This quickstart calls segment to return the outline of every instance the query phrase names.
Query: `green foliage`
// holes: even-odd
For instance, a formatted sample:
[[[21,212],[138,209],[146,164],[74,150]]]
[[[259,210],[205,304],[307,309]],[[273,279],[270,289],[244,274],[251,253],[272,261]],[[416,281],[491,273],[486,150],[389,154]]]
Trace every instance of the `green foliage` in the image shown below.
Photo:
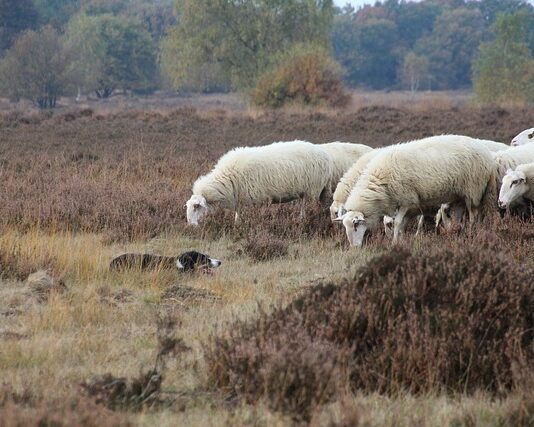
[[[177,0],[176,9],[180,19],[178,25],[171,30],[163,45],[163,60],[164,68],[173,86],[177,88],[192,86],[198,89],[207,89],[211,86],[226,85],[239,89],[250,87],[261,73],[270,65],[273,55],[298,42],[315,42],[323,45],[327,44],[334,11],[332,0],[260,0],[256,1],[208,0]]]
[[[405,86],[409,88],[413,92],[419,90],[424,80],[429,78],[429,63],[426,57],[417,55],[413,52],[409,52],[404,58],[402,69],[401,80]]]
[[[30,99],[41,108],[53,108],[56,104],[57,97],[67,93],[72,86],[73,78],[67,67],[70,60],[70,52],[66,49],[63,41],[53,28],[47,26],[36,32],[29,30],[17,39],[0,64],[0,81],[1,89],[11,98],[17,100],[21,98]]]
[[[58,29],[63,29],[73,15],[79,11],[81,6],[82,0],[33,0],[34,3],[39,12],[40,23],[46,25],[51,25]]]
[[[484,20],[479,10],[475,9],[458,8],[443,13],[436,20],[433,31],[427,36],[419,40],[416,46],[416,52],[424,55],[428,58],[430,68],[436,88],[447,89],[470,86],[471,64],[477,52],[477,49],[485,34]]]
[[[11,46],[18,34],[27,29],[31,29],[35,28],[37,24],[38,14],[31,0],[0,0],[0,53]]]
[[[480,55],[474,64],[474,89],[478,99],[483,102],[499,103],[504,102],[532,102],[534,98],[534,59],[527,44],[526,37],[528,26],[528,16],[523,12],[519,12],[509,15],[499,15],[493,27],[496,38],[493,42],[483,44],[480,48]]]
[[[343,106],[348,103],[349,97],[345,92],[339,67],[331,57],[326,49],[316,45],[303,46],[298,44],[279,59],[279,65],[261,76],[252,94],[252,102],[257,105],[272,108],[277,108],[289,103],[312,105],[326,104],[335,107]]]
[[[393,85],[395,83],[398,58],[394,51],[397,41],[397,26],[392,20],[373,17],[362,19],[358,14],[354,17],[345,17],[340,19],[333,33],[335,57],[347,71],[347,80],[354,85],[363,85],[378,89]]]
[[[126,10],[126,15],[139,18],[145,28],[151,35],[154,40],[159,42],[166,34],[169,28],[176,24],[177,20],[173,12],[174,6],[174,0],[160,0],[156,2],[148,2],[144,0],[130,1]]]
[[[471,65],[476,55],[479,44],[488,38],[488,28],[494,20],[497,13],[521,10],[529,15],[530,25],[525,30],[531,50],[534,54],[534,7],[525,0],[483,0],[479,1],[449,0],[423,0],[419,2],[407,2],[399,0],[387,0],[372,6],[366,6],[356,11],[352,8],[343,8],[335,18],[332,34],[332,42],[335,58],[347,70],[346,79],[353,86],[363,86],[380,89],[404,84],[403,64],[405,55],[412,51],[427,58],[429,63],[431,81],[434,88],[451,89],[466,87],[471,84]]]
[[[100,15],[96,16],[80,15],[70,23],[67,34],[72,47],[77,53],[77,57],[73,67],[85,87],[96,91],[98,97],[108,97],[116,88],[138,90],[146,90],[154,87],[157,81],[158,72],[156,58],[156,48],[150,36],[139,21],[122,17],[117,17],[110,15]]]

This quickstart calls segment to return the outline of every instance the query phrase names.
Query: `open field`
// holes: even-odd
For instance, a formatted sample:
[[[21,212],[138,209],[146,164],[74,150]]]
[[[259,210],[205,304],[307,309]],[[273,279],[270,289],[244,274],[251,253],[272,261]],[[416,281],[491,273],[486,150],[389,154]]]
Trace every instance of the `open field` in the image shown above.
[[[178,94],[174,92],[159,91],[151,95],[140,96],[118,92],[106,100],[99,99],[93,94],[88,94],[77,102],[74,97],[63,97],[59,99],[56,111],[62,113],[90,108],[98,114],[106,114],[137,111],[169,113],[179,108],[194,108],[200,111],[207,111],[215,109],[222,109],[230,112],[249,112],[255,108],[249,106],[245,98],[236,93],[222,94],[208,94],[198,95]],[[447,109],[466,106],[474,104],[473,95],[471,91],[422,91],[413,93],[408,91],[377,91],[351,90],[351,101],[344,111],[354,112],[361,108],[375,106],[399,108],[407,108],[423,111],[429,109]],[[37,109],[29,100],[22,100],[18,102],[12,102],[8,99],[0,98],[0,111],[30,111],[37,113]]]
[[[408,327],[378,353],[372,353],[378,371],[389,362],[393,387],[369,377],[355,390],[341,380],[332,393],[316,393],[307,401],[289,373],[272,380],[277,386],[255,395],[255,372],[263,372],[261,364],[248,370],[232,363],[235,355],[246,365],[252,351],[243,328],[261,318],[267,326],[279,306],[285,307],[320,282],[344,286],[375,256],[390,253],[389,243],[375,235],[364,250],[350,250],[342,229],[331,226],[326,206],[309,205],[304,220],[299,218],[297,205],[247,208],[238,227],[224,211],[216,214],[199,230],[188,228],[183,207],[195,177],[208,171],[218,157],[232,147],[299,138],[316,142],[340,140],[379,146],[441,133],[457,133],[507,142],[520,131],[532,126],[533,109],[479,108],[440,104],[438,109],[369,106],[344,112],[291,111],[268,113],[221,109],[185,109],[113,113],[84,108],[51,115],[7,111],[0,114],[0,407],[0,425],[15,426],[57,421],[62,425],[286,425],[298,422],[311,425],[422,426],[532,425],[534,421],[533,370],[520,364],[532,354],[533,343],[514,348],[532,335],[528,329],[517,341],[512,333],[504,337],[489,334],[509,321],[520,323],[519,315],[502,318],[488,310],[497,320],[484,330],[486,335],[471,352],[472,378],[457,380],[453,361],[471,344],[466,337],[454,336],[455,349],[442,340],[434,353],[421,351],[436,344],[428,337],[395,353],[395,339],[416,340]],[[401,248],[433,265],[433,258],[446,265],[439,252],[458,253],[451,267],[433,277],[423,267],[410,277],[413,283],[449,278],[463,259],[472,259],[487,267],[464,265],[466,287],[478,283],[488,286],[499,279],[501,296],[517,291],[517,311],[533,308],[529,295],[522,295],[518,280],[527,281],[534,268],[533,224],[495,217],[461,235],[436,236],[430,232],[417,239],[408,238]],[[124,251],[138,251],[172,255],[194,248],[224,261],[214,275],[181,275],[173,271],[117,273],[108,271],[109,260]],[[124,400],[119,389],[96,390],[94,376],[109,373],[128,382],[155,368],[164,377],[153,399]],[[57,280],[65,283],[44,296],[25,281],[29,274],[44,268]],[[324,359],[278,354],[279,359],[311,368],[303,383],[332,362],[328,346]],[[407,384],[403,366],[426,368],[417,372],[418,384]],[[270,339],[271,329],[258,336],[259,360],[272,349],[260,345]],[[230,350],[215,346],[216,337],[231,340]],[[331,384],[317,377],[318,386],[330,390]],[[373,365],[367,359],[360,365],[371,373]],[[297,320],[281,316],[288,328]],[[515,305],[511,303],[500,311],[508,314]],[[483,297],[475,291],[465,297],[475,299]],[[165,355],[165,342],[174,343]],[[451,374],[442,380],[437,371]],[[317,346],[320,356],[326,347]],[[467,316],[475,323],[481,319]]]

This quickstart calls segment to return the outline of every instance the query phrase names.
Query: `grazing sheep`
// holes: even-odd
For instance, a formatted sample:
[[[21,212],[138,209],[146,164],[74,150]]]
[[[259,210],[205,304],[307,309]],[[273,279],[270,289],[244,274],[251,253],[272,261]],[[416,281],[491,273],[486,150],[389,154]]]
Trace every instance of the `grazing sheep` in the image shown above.
[[[522,202],[523,198],[534,202],[534,163],[521,164],[514,170],[509,170],[503,178],[500,190],[498,203],[500,208],[506,209],[515,204]]]
[[[530,128],[530,129],[525,130],[520,133],[512,139],[510,145],[513,146],[519,146],[534,142],[534,128]]]
[[[367,229],[375,227],[384,215],[395,215],[393,240],[397,241],[404,228],[406,214],[411,211],[420,212],[425,208],[437,206],[450,201],[464,201],[472,223],[476,217],[480,206],[484,203],[485,208],[496,192],[495,165],[489,150],[472,138],[454,135],[442,135],[393,146],[372,159],[358,180],[345,204],[347,213],[336,221],[343,221],[351,245],[361,246]]]
[[[330,143],[318,145],[332,158],[332,191],[334,191],[337,184],[346,172],[365,154],[372,151],[372,148],[362,144],[357,144],[341,142],[334,142]]]
[[[332,221],[344,213],[344,204],[359,177],[367,165],[373,158],[384,150],[386,150],[392,146],[373,150],[364,154],[343,176],[339,181],[333,195],[333,202],[330,207],[330,213]],[[482,140],[460,135],[447,135],[451,137],[466,138],[469,142],[476,141],[487,148],[491,152],[496,152],[509,149],[509,146],[501,143],[489,140]],[[441,142],[446,143],[448,139],[442,139]]]
[[[304,141],[292,141],[275,143],[260,147],[245,147],[235,148],[221,157],[210,173],[197,179],[193,186],[193,194],[186,204],[188,223],[197,225],[212,207],[218,206],[238,213],[241,206],[247,204],[265,202],[281,203],[299,199],[318,199],[326,197],[330,190],[330,182],[332,174],[332,164],[330,156],[318,146]]]
[[[493,141],[489,140],[475,139],[477,141],[481,144],[485,146],[490,152],[497,152],[509,149],[509,146],[500,142]]]
[[[505,176],[508,170],[512,170],[522,164],[534,162],[534,144],[526,144],[492,154],[497,165],[498,177],[500,187],[502,178]]]
[[[342,176],[337,185],[333,195],[333,202],[330,207],[330,213],[332,221],[345,213],[344,208],[344,204],[358,179],[361,174],[365,169],[369,162],[378,154],[389,147],[383,147],[385,148],[376,149],[369,152],[360,157],[358,161],[351,166],[346,173]]]

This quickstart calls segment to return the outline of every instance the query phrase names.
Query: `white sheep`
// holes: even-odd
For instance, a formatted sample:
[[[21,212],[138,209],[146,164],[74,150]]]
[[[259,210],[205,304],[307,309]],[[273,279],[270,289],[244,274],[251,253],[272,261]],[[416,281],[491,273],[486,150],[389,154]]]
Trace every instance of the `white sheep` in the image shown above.
[[[534,162],[534,144],[525,144],[492,154],[497,165],[498,175],[499,180],[498,184],[500,187],[502,178],[505,176],[508,170],[512,170],[522,164]]]
[[[475,140],[479,143],[483,145],[491,152],[498,152],[509,149],[509,146],[503,143],[490,140],[477,139],[473,138]]]
[[[530,128],[521,132],[512,139],[510,145],[513,146],[519,146],[534,142],[534,128]]]
[[[395,215],[393,239],[397,241],[404,228],[405,216],[410,211],[420,212],[425,208],[439,206],[443,203],[461,201],[465,203],[471,223],[476,218],[479,208],[483,203],[485,208],[496,192],[495,165],[489,150],[472,138],[454,135],[442,135],[393,146],[372,159],[358,180],[345,204],[346,214],[337,220],[343,222],[351,245],[361,246],[366,230],[375,227],[384,215]]]
[[[347,171],[365,154],[373,150],[371,147],[361,144],[341,142],[334,142],[317,145],[321,148],[332,158],[332,176],[331,180],[332,184],[332,191],[334,191],[336,185]]]
[[[342,177],[339,181],[333,195],[333,201],[330,207],[330,213],[332,221],[345,213],[344,204],[360,175],[372,158],[383,151],[388,149],[390,147],[384,147],[382,148],[378,148],[364,154]],[[470,141],[476,141],[486,147],[491,152],[496,152],[510,149],[507,145],[502,143],[489,140],[484,140],[467,137],[460,135],[448,135],[451,137],[466,138]],[[448,139],[440,139],[439,141],[446,143]],[[387,219],[385,225],[389,222]]]
[[[523,198],[534,202],[534,161],[533,163],[521,164],[514,170],[509,170],[503,178],[500,190],[498,203],[500,208],[505,209],[521,202]]]
[[[330,207],[330,213],[332,221],[344,214],[344,204],[359,177],[370,161],[379,153],[389,147],[385,147],[369,151],[359,158],[341,178],[338,183],[333,194],[333,201]]]
[[[217,206],[234,211],[237,215],[241,205],[262,202],[284,203],[297,199],[317,199],[325,197],[329,192],[332,173],[332,164],[330,156],[318,146],[304,141],[293,141],[291,142],[281,142],[259,147],[242,147],[233,149],[221,157],[210,173],[197,179],[193,186],[193,194],[186,204],[188,224],[197,225],[212,207]]]

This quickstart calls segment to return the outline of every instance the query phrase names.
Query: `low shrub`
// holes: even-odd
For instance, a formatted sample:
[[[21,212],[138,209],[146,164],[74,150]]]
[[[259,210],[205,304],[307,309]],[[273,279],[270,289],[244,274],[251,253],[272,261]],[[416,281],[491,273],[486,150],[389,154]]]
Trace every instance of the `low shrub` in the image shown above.
[[[97,427],[120,426],[125,427],[133,425],[125,414],[116,414],[103,407],[98,405],[86,398],[73,398],[66,402],[52,401],[46,401],[42,398],[34,396],[28,389],[18,394],[9,385],[1,385],[0,390],[0,426],[5,427],[41,426],[65,427],[70,426]]]
[[[266,261],[277,258],[286,256],[288,254],[289,242],[272,236],[267,233],[257,233],[248,237],[243,247],[244,253],[254,260],[257,261]]]
[[[510,391],[534,357],[534,272],[487,248],[458,243],[455,247],[425,250],[422,254],[396,248],[373,259],[354,276],[339,283],[327,283],[313,288],[285,308],[280,308],[269,314],[263,313],[252,323],[237,322],[224,337],[214,338],[205,348],[209,382],[223,391],[251,403],[263,398],[275,409],[290,413],[296,417],[309,417],[315,404],[326,402],[337,394],[328,379],[339,385],[366,392],[394,393],[407,390],[414,393],[435,392],[473,392],[480,390],[496,393]]]
[[[309,105],[317,105],[324,104],[331,107],[342,107],[348,104],[350,97],[345,91],[339,67],[324,48],[316,46],[299,46],[292,47],[281,60],[277,67],[261,76],[251,95],[253,103],[261,107],[278,108],[284,105],[293,103]]]
[[[206,216],[205,220],[198,229],[189,229],[190,233],[206,238],[215,239],[228,235],[234,239],[257,239],[264,240],[266,235],[271,239],[289,239],[293,240],[301,238],[327,237],[330,239],[346,241],[343,228],[331,222],[326,205],[314,201],[306,202],[304,206],[303,215],[300,214],[302,202],[296,201],[290,203],[269,205],[254,205],[245,207],[240,214],[240,219],[238,223],[234,223],[234,215],[228,211],[219,210]]]

